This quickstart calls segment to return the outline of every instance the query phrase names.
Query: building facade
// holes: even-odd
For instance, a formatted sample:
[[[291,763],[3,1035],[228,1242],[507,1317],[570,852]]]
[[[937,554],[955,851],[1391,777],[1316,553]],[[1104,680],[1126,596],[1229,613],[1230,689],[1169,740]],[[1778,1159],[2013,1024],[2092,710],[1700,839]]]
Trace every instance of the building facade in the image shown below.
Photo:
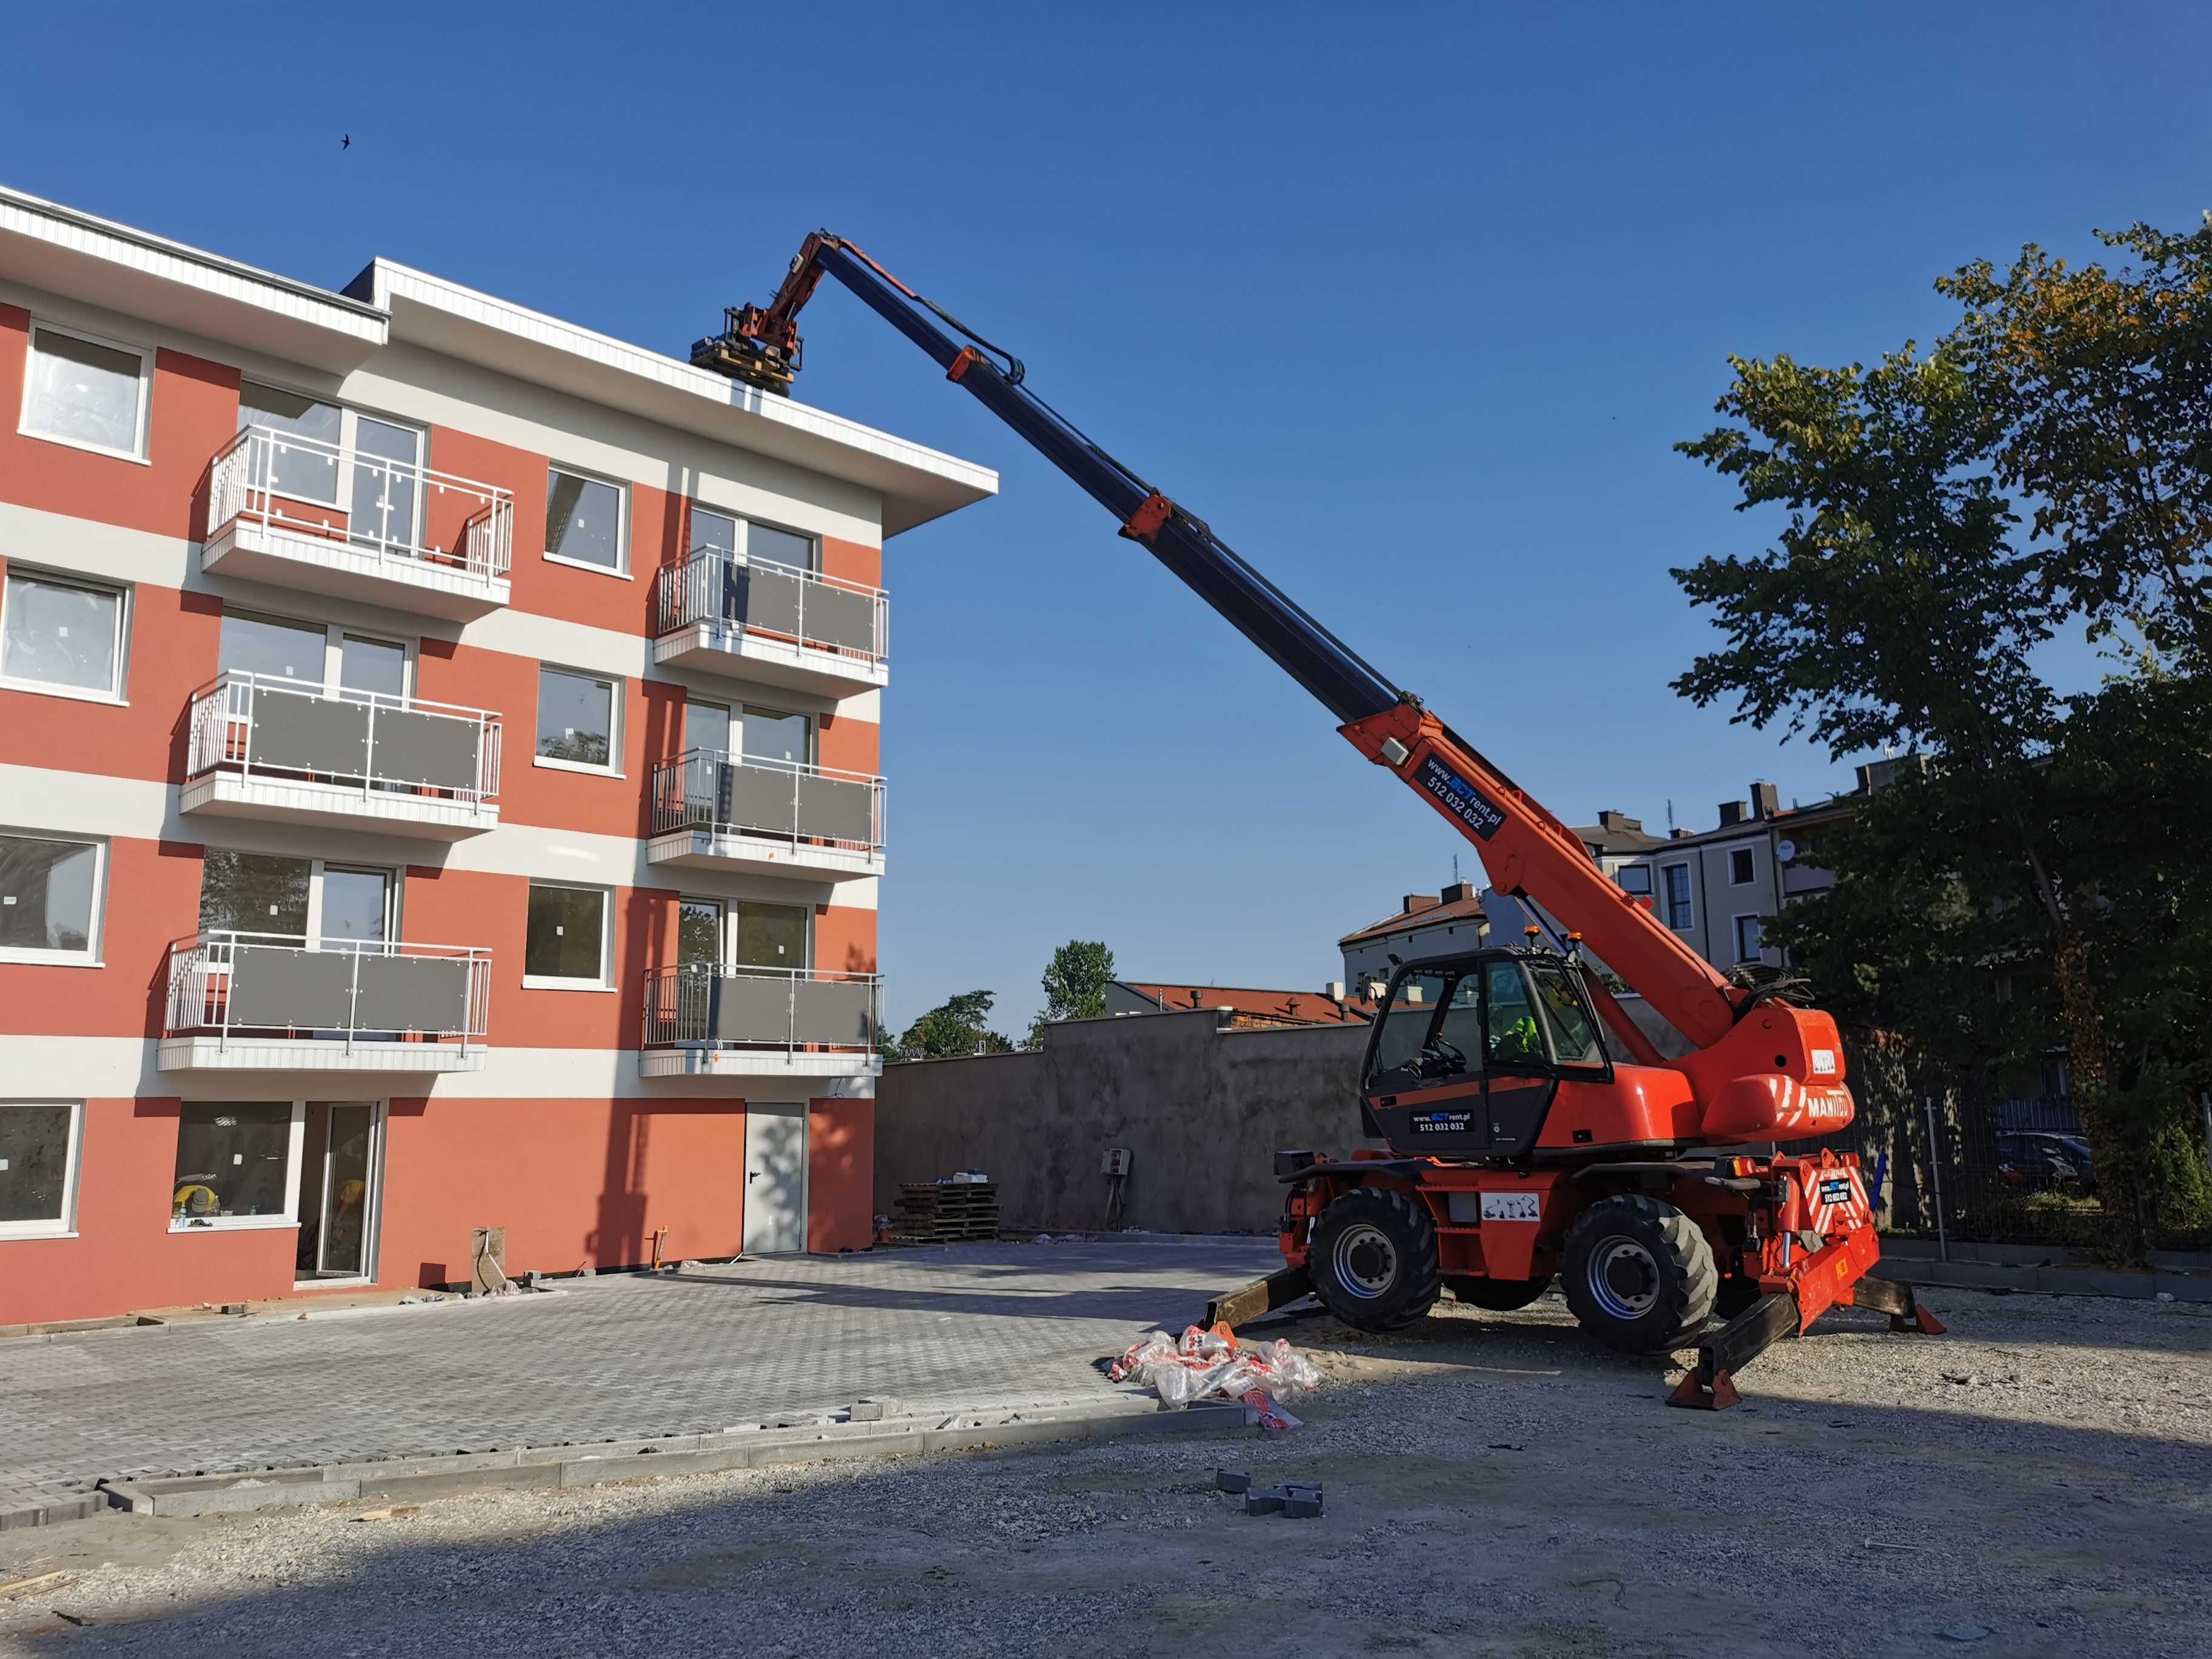
[[[885,860],[878,738],[890,654],[883,541],[994,493],[991,471],[382,259],[341,292],[316,289],[26,196],[0,191],[0,1325],[318,1291],[467,1280],[479,1229],[503,1230],[508,1273],[760,1251],[864,1248],[872,1236],[877,894]]]

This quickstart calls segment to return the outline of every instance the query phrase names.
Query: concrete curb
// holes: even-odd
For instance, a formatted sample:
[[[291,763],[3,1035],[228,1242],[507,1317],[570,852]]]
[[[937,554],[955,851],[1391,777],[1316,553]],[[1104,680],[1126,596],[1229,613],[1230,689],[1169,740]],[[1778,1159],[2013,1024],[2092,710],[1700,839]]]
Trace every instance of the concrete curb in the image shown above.
[[[93,1498],[137,1514],[185,1516],[359,1499],[420,1500],[470,1491],[583,1486],[805,1462],[866,1460],[1170,1432],[1217,1432],[1249,1427],[1257,1415],[1242,1404],[1219,1401],[1162,1412],[1147,1399],[1123,1404],[1016,1407],[909,1415],[869,1422],[823,1421],[579,1446],[528,1448],[436,1457],[384,1459],[200,1476],[103,1481]]]

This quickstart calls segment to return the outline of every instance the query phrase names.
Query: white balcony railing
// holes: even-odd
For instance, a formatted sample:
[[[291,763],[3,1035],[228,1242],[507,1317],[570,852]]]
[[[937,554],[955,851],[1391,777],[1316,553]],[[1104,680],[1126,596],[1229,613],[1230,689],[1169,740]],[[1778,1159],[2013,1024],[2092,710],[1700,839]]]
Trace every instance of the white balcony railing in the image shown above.
[[[221,771],[240,776],[311,781],[387,795],[426,797],[482,808],[495,802],[500,788],[501,718],[495,713],[414,698],[323,686],[239,671],[228,671],[193,695],[190,710],[187,780]]]
[[[244,428],[219,451],[210,466],[208,529],[210,538],[234,520],[257,524],[392,563],[434,566],[488,582],[508,576],[512,557],[514,503],[510,491],[404,461],[265,427]]]
[[[647,1048],[690,1046],[793,1053],[813,1051],[872,1053],[878,1024],[879,979],[872,975],[696,964],[647,970],[641,1043]]]
[[[456,1044],[464,1054],[486,1038],[491,952],[485,948],[380,942],[309,940],[299,936],[221,931],[198,933],[171,945],[165,1036],[197,1036],[343,1040],[349,1052],[357,1042]]]
[[[884,662],[888,649],[888,599],[883,590],[793,567],[702,549],[678,564],[662,567],[657,576],[656,632],[662,636],[694,625],[732,627],[872,665]]]
[[[884,785],[881,777],[814,766],[750,759],[719,750],[693,750],[654,765],[653,830],[656,835],[689,829],[776,839],[796,846],[805,843],[877,851],[884,845]]]

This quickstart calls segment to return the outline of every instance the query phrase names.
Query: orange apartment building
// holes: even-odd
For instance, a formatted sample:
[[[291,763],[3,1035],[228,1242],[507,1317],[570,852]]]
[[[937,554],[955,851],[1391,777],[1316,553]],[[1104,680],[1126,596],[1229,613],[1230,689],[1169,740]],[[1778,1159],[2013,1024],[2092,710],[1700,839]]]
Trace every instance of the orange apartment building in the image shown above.
[[[0,191],[0,1324],[101,1316],[140,1308],[466,1280],[474,1228],[504,1228],[507,1272],[609,1267],[664,1258],[866,1248],[872,1236],[877,893],[885,856],[878,738],[889,657],[883,540],[994,494],[992,471],[382,259],[340,293],[313,288],[15,192]]]

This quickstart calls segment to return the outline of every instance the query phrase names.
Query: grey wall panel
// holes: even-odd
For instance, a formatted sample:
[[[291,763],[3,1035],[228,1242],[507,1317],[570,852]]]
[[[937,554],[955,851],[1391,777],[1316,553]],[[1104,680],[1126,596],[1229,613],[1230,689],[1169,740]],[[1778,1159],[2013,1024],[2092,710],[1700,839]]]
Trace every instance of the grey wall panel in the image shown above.
[[[479,722],[419,712],[379,708],[373,724],[374,767],[377,777],[471,793],[477,787],[482,726]]]
[[[822,585],[811,585],[805,598],[805,638],[874,654],[879,647],[875,635],[876,607],[873,597]]]
[[[868,785],[811,775],[799,778],[799,829],[803,835],[873,844],[872,788]]]
[[[785,977],[734,975],[720,978],[713,1034],[714,1040],[728,1042],[785,1042],[788,1034],[791,981]]]
[[[356,1007],[357,1028],[362,1030],[459,1034],[466,1030],[469,965],[465,960],[424,957],[362,956]]]
[[[367,706],[357,702],[257,691],[253,698],[253,734],[251,758],[252,764],[353,776],[363,776],[367,758]]]
[[[799,1042],[837,1045],[872,1045],[874,1036],[871,1018],[872,987],[861,982],[799,981],[797,985],[796,1033]]]
[[[738,828],[771,830],[783,834],[793,833],[796,799],[793,774],[720,762],[719,822]]]
[[[315,952],[289,947],[240,945],[234,948],[230,977],[228,1023],[231,1026],[313,1030],[343,1030],[349,1024],[354,959],[351,952]]]

